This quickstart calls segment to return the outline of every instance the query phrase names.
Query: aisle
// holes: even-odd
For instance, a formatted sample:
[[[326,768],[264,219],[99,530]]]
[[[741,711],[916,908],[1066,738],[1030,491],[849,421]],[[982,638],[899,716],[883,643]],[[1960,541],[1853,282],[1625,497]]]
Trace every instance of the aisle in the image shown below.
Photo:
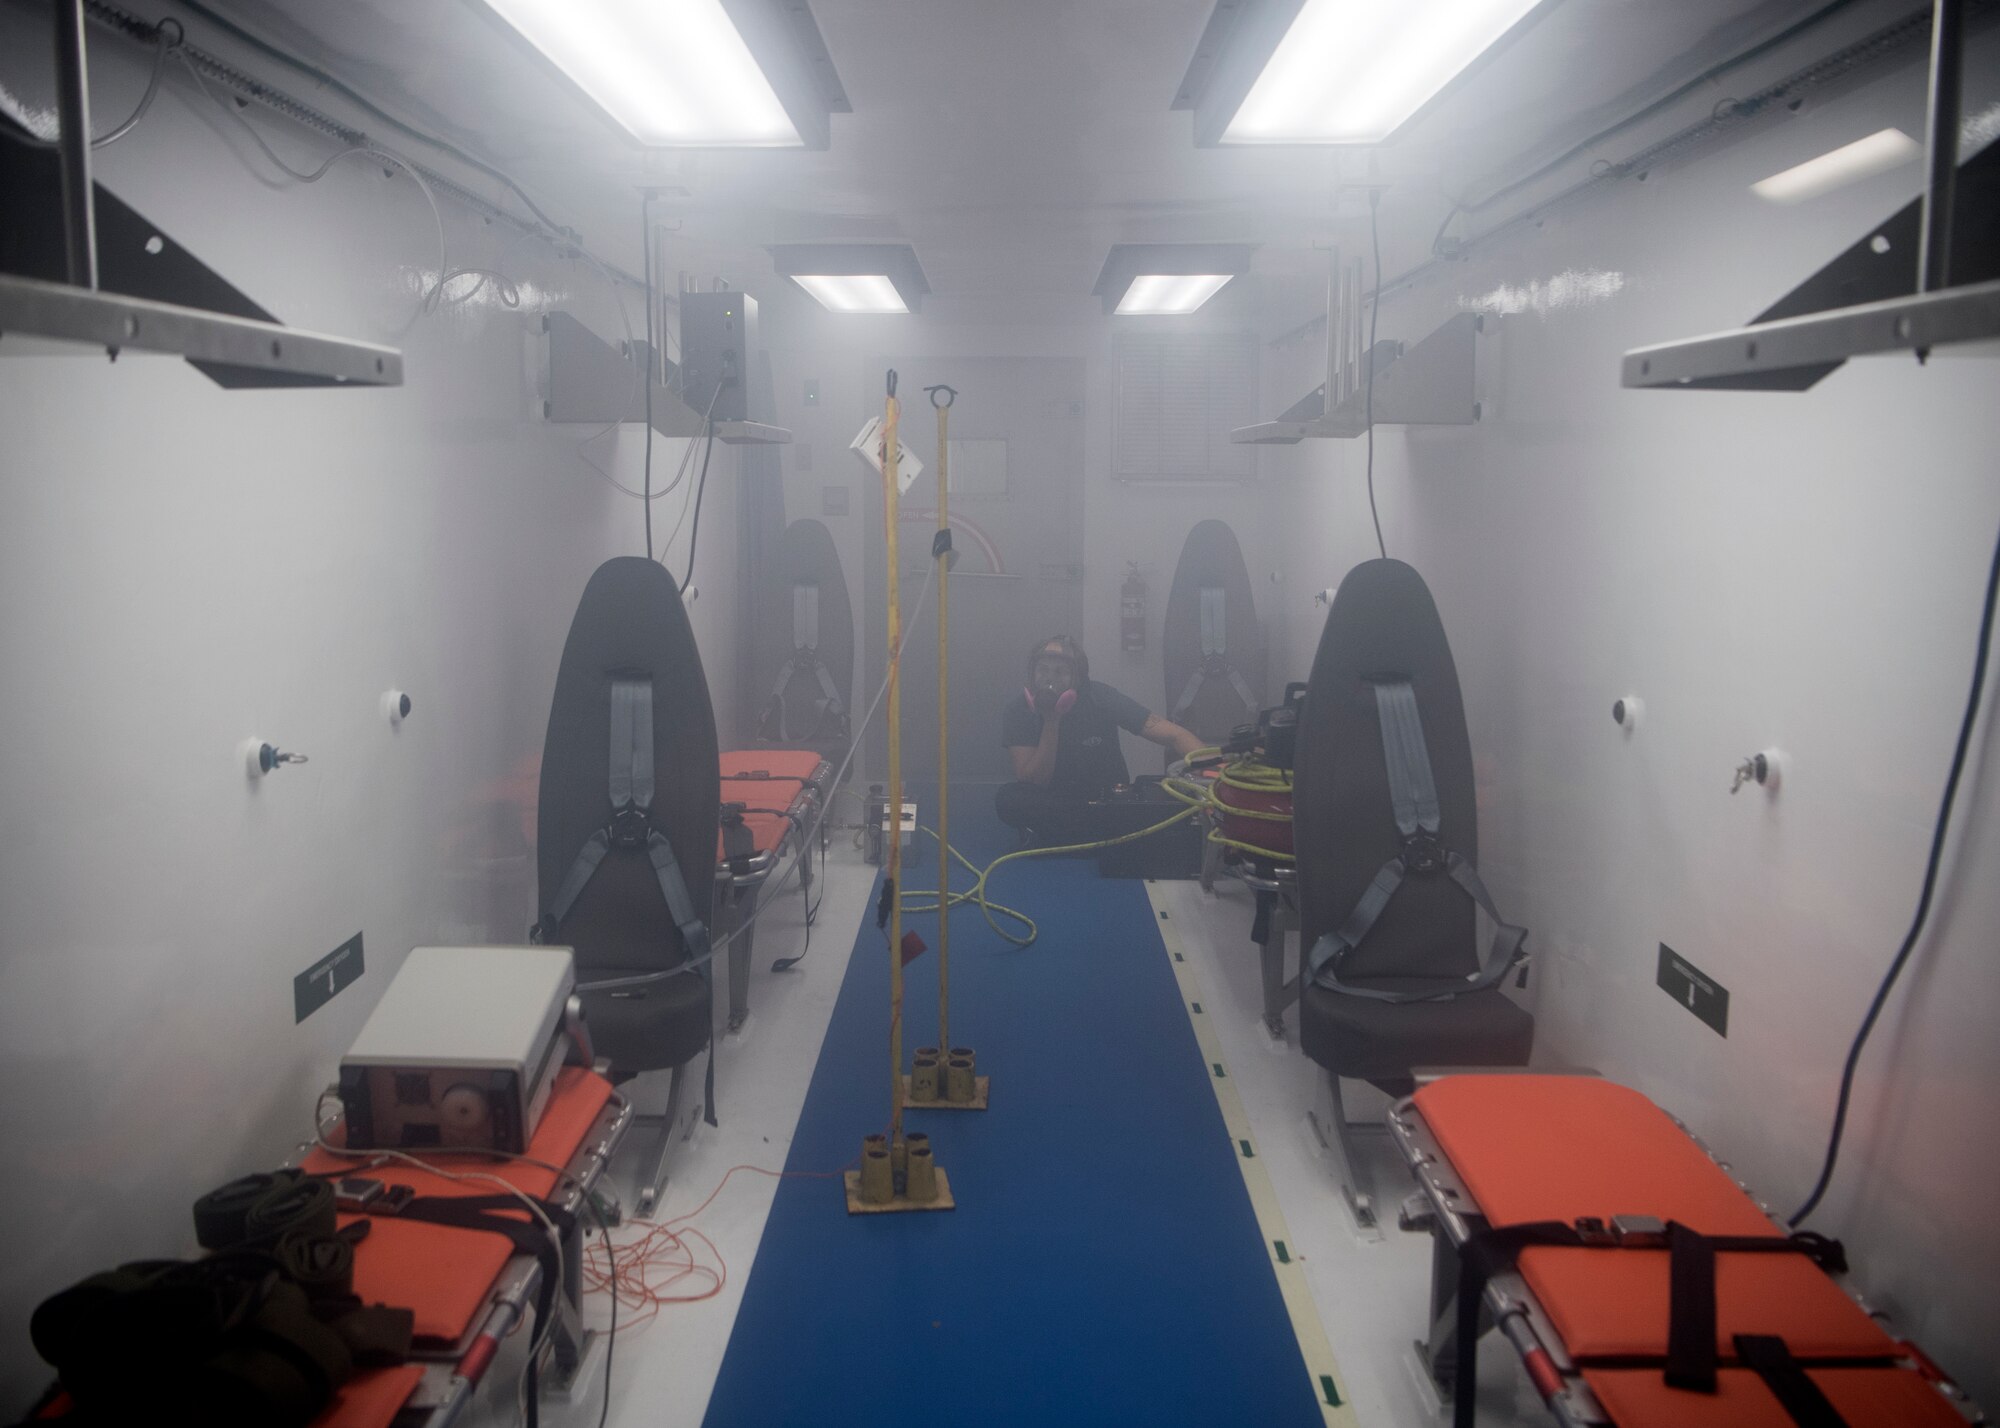
[[[1004,947],[968,909],[954,915],[953,1040],[974,1046],[994,1086],[988,1113],[910,1112],[909,1125],[929,1131],[959,1199],[955,1212],[850,1219],[834,1179],[792,1178],[780,1184],[708,1409],[713,1426],[850,1421],[992,1424],[1087,1422],[1323,1424],[1326,1414],[1300,1351],[1144,884],[1099,880],[1090,861],[1051,861],[1008,870],[994,892],[1041,922],[1041,940],[1023,952]],[[887,1118],[887,950],[871,918],[859,934],[786,1164],[794,1172],[836,1172]],[[979,862],[1010,846],[980,796],[955,799],[958,843]],[[910,967],[906,1047],[930,1042],[935,1025],[935,956]],[[918,857],[908,882],[928,886],[936,869],[930,854]],[[934,916],[909,923],[934,942]]]

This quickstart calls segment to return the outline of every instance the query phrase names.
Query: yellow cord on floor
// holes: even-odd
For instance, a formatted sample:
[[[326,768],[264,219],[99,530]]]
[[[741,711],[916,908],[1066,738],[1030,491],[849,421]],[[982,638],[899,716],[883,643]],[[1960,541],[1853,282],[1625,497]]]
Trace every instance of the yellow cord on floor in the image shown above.
[[[1290,824],[1292,814],[1221,802],[1215,788],[1222,785],[1259,795],[1292,793],[1292,771],[1263,763],[1253,757],[1244,757],[1223,766],[1213,781],[1171,777],[1163,781],[1163,787],[1172,795],[1190,804],[1215,810],[1224,817]],[[1296,855],[1227,836],[1217,826],[1206,834],[1210,842],[1273,861],[1294,862]],[[1221,750],[1207,747],[1190,756],[1194,759],[1217,757]]]
[[[903,912],[936,913],[943,908],[975,903],[991,930],[1016,948],[1031,945],[1038,936],[1038,924],[1024,912],[989,900],[989,879],[1005,864],[1025,859],[1097,851],[1151,836],[1212,808],[1229,817],[1289,823],[1290,814],[1222,803],[1214,794],[1218,784],[1257,794],[1291,793],[1292,773],[1249,757],[1225,764],[1214,781],[1172,777],[1162,780],[1162,788],[1185,806],[1181,811],[1151,826],[1107,839],[1058,846],[1023,849],[998,857],[982,871],[955,847],[944,843],[947,854],[975,877],[969,889],[951,891],[941,904],[938,889],[905,889],[898,900]],[[1271,860],[1292,862],[1295,855],[1225,836],[1216,828],[1205,836],[1214,843]],[[1193,758],[1214,757],[1220,750],[1212,748],[1195,751]],[[925,825],[920,831],[941,842],[938,832]],[[1003,920],[1025,929],[1025,936],[1008,929]]]
[[[998,857],[982,871],[954,847],[947,847],[951,857],[976,876],[970,889],[950,892],[945,906],[957,906],[970,902],[978,905],[986,922],[1002,939],[1019,948],[1034,943],[1038,935],[1037,923],[1022,911],[991,902],[987,894],[989,879],[1004,864],[1025,859],[1100,850],[1124,844],[1158,833],[1199,813],[1199,805],[1191,805],[1152,826],[1107,839],[1067,845],[1023,849]],[[904,911],[919,913],[940,911],[938,889],[908,889],[899,900]],[[1015,934],[1000,922],[1002,918],[1013,920],[1026,929],[1026,936]],[[920,830],[935,839],[936,831],[926,826]],[[932,899],[926,902],[915,902],[915,897]]]

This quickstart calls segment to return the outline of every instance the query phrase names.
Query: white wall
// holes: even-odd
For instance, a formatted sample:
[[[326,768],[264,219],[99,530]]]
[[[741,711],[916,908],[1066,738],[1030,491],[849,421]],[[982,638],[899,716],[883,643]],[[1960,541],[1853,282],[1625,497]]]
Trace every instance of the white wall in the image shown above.
[[[881,412],[884,353],[1072,359],[1084,361],[1085,476],[1080,638],[1091,660],[1092,673],[1160,713],[1167,710],[1160,645],[1167,598],[1182,545],[1195,523],[1213,516],[1230,522],[1242,542],[1260,615],[1282,598],[1255,536],[1264,524],[1265,496],[1259,483],[1159,485],[1120,482],[1112,478],[1116,340],[1126,324],[1143,323],[1174,331],[1246,331],[1251,313],[1227,292],[1190,318],[1106,320],[1093,297],[1051,302],[959,301],[933,296],[916,316],[851,318],[826,314],[793,295],[783,279],[745,282],[767,294],[759,313],[772,354],[779,420],[796,434],[784,455],[787,518],[821,518],[833,533],[847,574],[857,623],[856,701],[864,707],[875,691],[865,679],[866,651],[883,636],[864,619],[867,571],[863,555],[866,480],[876,480],[846,448],[866,417]],[[1138,653],[1119,648],[1120,587],[1134,559],[1148,582],[1147,647]],[[901,371],[906,436],[930,466],[936,425],[921,397],[922,370]],[[1160,750],[1128,735],[1124,751],[1135,774],[1160,768]],[[848,487],[849,514],[842,518],[821,515],[825,486]],[[954,709],[954,718],[981,720],[980,742],[990,744],[997,732],[998,711]],[[907,656],[914,671],[935,668],[919,640]],[[820,406],[802,406],[805,379],[818,380]],[[989,767],[963,777],[1000,777],[997,749]],[[1023,630],[1019,642],[1023,650],[1038,632]],[[1010,461],[1034,459],[1031,452],[1010,452]],[[809,446],[811,469],[801,469],[801,455]]]
[[[1541,1057],[1597,1068],[1653,1094],[1788,1214],[1815,1180],[1847,1045],[1910,920],[1971,669],[1980,594],[2000,517],[1998,369],[1991,361],[1875,359],[1853,363],[1805,395],[1622,391],[1617,382],[1623,349],[1741,324],[1909,198],[1920,178],[1915,164],[1793,209],[1762,204],[1749,183],[1891,123],[1920,136],[1921,74],[1907,70],[1735,142],[1606,190],[1424,275],[1382,304],[1381,335],[1414,339],[1501,289],[1596,273],[1609,297],[1491,319],[1477,359],[1484,421],[1474,428],[1379,429],[1376,474],[1389,553],[1415,564],[1436,593],[1463,682],[1480,784],[1482,863],[1504,910],[1531,929]],[[1989,1404],[2000,1399],[2000,1317],[1990,1285],[2000,1270],[2000,1231],[1987,1209],[2000,1167],[2000,966],[1991,955],[2000,935],[2000,804],[1989,721],[1967,781],[1935,921],[1868,1048],[1835,1188],[1812,1225],[1845,1238],[1871,1297]],[[1282,666],[1306,668],[1322,622],[1309,594],[1375,553],[1363,488],[1363,443],[1311,442],[1264,458],[1287,579]],[[1722,1040],[1653,985],[1662,940],[1730,989],[1729,1035]],[[1736,759],[1771,744],[1792,756],[1781,794],[1726,793]],[[1990,41],[1967,64],[1971,107],[1991,104],[2000,73]],[[1647,722],[1628,740],[1607,717],[1613,700],[1643,695]],[[1391,275],[1422,255],[1385,252]]]
[[[279,1164],[311,1129],[312,1100],[408,948],[430,942],[521,940],[532,915],[534,779],[560,647],[585,580],[603,558],[641,549],[640,509],[579,460],[580,431],[540,420],[534,314],[563,307],[612,340],[623,334],[608,286],[593,272],[445,205],[453,263],[502,269],[521,285],[523,312],[501,309],[491,289],[436,316],[412,317],[437,258],[431,216],[410,182],[349,162],[312,188],[262,182],[237,158],[241,137],[172,75],[149,120],[97,159],[102,182],[289,324],[402,346],[408,383],[385,391],[226,392],[173,358],[0,356],[0,1119],[12,1166],[0,1196],[0,1417],[22,1409],[50,1376],[30,1350],[26,1319],[35,1302],[85,1273],[127,1258],[191,1250],[189,1202],[231,1175]],[[695,619],[725,728],[731,689],[735,455],[718,447],[703,516]],[[365,935],[366,978],[295,1027],[292,977],[359,930]],[[30,101],[41,97],[43,33],[12,7],[0,13],[0,80]],[[99,112],[122,115],[145,76],[93,32]],[[237,746],[254,733],[307,753],[312,763],[250,783]],[[607,433],[588,454],[636,486],[641,431]],[[317,164],[330,147],[258,116],[292,164]],[[413,696],[413,717],[393,731],[376,706],[390,686]],[[674,469],[683,444],[656,443],[656,481]],[[656,505],[663,536],[680,508],[678,495]]]

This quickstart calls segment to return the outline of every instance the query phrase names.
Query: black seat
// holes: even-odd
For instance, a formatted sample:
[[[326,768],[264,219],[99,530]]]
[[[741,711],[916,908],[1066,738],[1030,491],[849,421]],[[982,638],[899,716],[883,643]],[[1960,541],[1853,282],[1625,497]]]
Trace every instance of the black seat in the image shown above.
[[[1410,1093],[1417,1067],[1523,1066],[1532,1052],[1534,1019],[1499,988],[1519,960],[1522,931],[1502,924],[1480,884],[1472,756],[1456,671],[1435,604],[1421,577],[1402,561],[1376,560],[1361,564],[1341,582],[1323,630],[1298,726],[1294,792],[1300,932],[1302,1050],[1327,1072],[1334,1132],[1348,1158],[1350,1200],[1364,1224],[1374,1213],[1364,1162],[1354,1153],[1353,1133],[1340,1093],[1340,1078],[1365,1080],[1393,1097]],[[1481,900],[1493,925],[1482,931]]]
[[[640,1188],[638,1211],[649,1213],[662,1188],[687,1065],[712,1042],[713,999],[707,962],[719,810],[719,755],[710,698],[695,642],[673,578],[661,565],[641,557],[619,557],[604,563],[589,580],[571,627],[559,668],[541,767],[538,818],[539,941],[574,948],[579,987],[596,1052],[607,1061],[614,1082],[665,1068],[673,1072],[652,1175]],[[714,1124],[712,1058],[705,1113]]]

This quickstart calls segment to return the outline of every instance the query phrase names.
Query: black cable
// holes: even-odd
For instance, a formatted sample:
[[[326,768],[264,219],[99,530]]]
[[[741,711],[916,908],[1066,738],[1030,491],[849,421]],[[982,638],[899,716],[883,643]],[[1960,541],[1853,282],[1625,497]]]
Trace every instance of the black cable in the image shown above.
[[[698,478],[690,539],[687,574],[680,587],[683,594],[690,588],[694,574],[700,517],[707,476],[715,438],[713,417],[706,417],[704,421],[706,437],[702,464]],[[712,397],[709,405],[711,413],[716,400]],[[716,392],[719,396],[720,387],[719,383]]]
[[[611,1382],[612,1363],[617,1329],[618,1303],[618,1285],[614,1253],[609,1223],[593,1194],[585,1190],[584,1196],[599,1224],[606,1252],[608,1276],[611,1287],[610,1319],[606,1343],[603,1397],[598,1428],[604,1428],[607,1422]]]
[[[1372,399],[1376,362],[1375,357],[1376,331],[1382,280],[1380,257],[1378,220],[1380,189],[1370,191],[1370,229],[1374,268],[1374,283],[1371,300],[1368,348],[1365,359],[1367,370],[1364,420],[1367,430],[1366,484],[1369,503],[1381,557],[1386,559],[1386,550],[1376,500],[1373,478],[1375,439],[1372,414]]]
[[[1996,593],[2000,593],[2000,540],[1996,544],[1987,582],[1971,687],[1934,829],[1928,860],[1914,919],[1868,1010],[1848,1054],[1843,1071],[1835,1116],[1821,1173],[1809,1197],[1787,1222],[1794,1229],[1818,1206],[1831,1181],[1841,1143],[1859,1057],[1893,987],[1924,930],[1939,877],[1951,815],[1981,707],[1995,620]]]
[[[644,377],[645,450],[643,472],[643,503],[645,514],[645,549],[648,562],[653,558],[650,473],[653,444],[653,379],[657,364],[654,354],[655,336],[655,303],[649,211],[651,194],[642,195],[642,240],[644,281],[646,305],[646,366]]]
[[[511,176],[450,142],[416,128],[386,111],[334,76],[264,40],[196,0],[175,0],[175,3],[261,53],[305,75],[408,136],[448,154],[497,181],[515,194],[550,232],[574,242],[579,241],[574,229],[557,224]]]

